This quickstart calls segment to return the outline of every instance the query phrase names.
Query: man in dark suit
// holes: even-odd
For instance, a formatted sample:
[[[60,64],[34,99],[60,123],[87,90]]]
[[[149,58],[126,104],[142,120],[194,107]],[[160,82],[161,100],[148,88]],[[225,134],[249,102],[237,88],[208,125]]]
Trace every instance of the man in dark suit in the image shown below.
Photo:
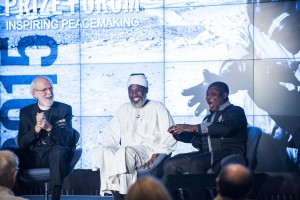
[[[50,168],[50,186],[52,189],[52,200],[59,200],[60,198],[62,184],[70,163],[69,161],[73,152],[72,148],[74,144],[74,138],[72,126],[72,109],[70,105],[54,101],[53,84],[51,80],[47,77],[39,76],[33,80],[30,87],[33,97],[37,99],[37,103],[25,107],[20,110],[20,123],[18,135],[18,148],[14,150],[15,154],[20,158],[20,169],[37,168],[45,167],[46,168]]]
[[[210,167],[216,174],[220,169],[221,159],[228,155],[234,154],[238,154],[245,156],[246,151],[247,133],[247,119],[243,108],[231,104],[229,100],[229,89],[227,84],[223,82],[214,82],[208,86],[206,93],[206,100],[209,108],[210,114],[205,117],[202,123],[194,125],[186,124],[177,124],[170,127],[169,132],[173,135],[176,140],[191,144],[199,151],[178,154],[173,157],[168,159],[164,164],[164,174],[163,181],[166,182],[168,174],[169,175],[183,174],[187,172],[190,174],[206,174]]]

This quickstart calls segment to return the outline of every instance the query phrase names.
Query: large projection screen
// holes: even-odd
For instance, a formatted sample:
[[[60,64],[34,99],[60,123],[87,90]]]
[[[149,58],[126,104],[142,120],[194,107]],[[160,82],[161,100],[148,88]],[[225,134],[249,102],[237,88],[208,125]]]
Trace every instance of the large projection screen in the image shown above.
[[[73,125],[81,134],[79,145],[83,148],[82,157],[76,167],[80,169],[91,169],[90,154],[99,146],[104,128],[122,103],[129,101],[126,86],[127,79],[131,73],[145,73],[149,82],[148,98],[158,100],[165,104],[176,123],[200,123],[208,111],[205,96],[207,86],[214,81],[224,81],[230,86],[230,103],[244,107],[249,125],[260,127],[264,132],[258,154],[258,169],[265,171],[299,170],[300,123],[300,1],[198,0],[194,1],[180,0],[37,0],[0,0],[0,29],[1,49],[0,85],[1,125],[0,146],[8,139],[17,136],[19,120],[19,109],[35,101],[31,96],[29,88],[33,78],[40,75],[48,76],[53,80],[55,100],[70,104],[73,109]],[[173,155],[194,150],[189,144],[179,143]]]

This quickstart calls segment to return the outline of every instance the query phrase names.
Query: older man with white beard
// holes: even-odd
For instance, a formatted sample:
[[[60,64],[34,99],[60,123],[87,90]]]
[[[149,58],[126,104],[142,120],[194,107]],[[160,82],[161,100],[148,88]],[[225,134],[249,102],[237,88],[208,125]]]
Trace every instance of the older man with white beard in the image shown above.
[[[54,101],[53,84],[51,80],[48,77],[40,76],[33,80],[30,87],[31,93],[38,102],[25,107],[20,110],[20,122],[18,136],[18,144],[19,148],[15,149],[8,149],[15,153],[19,158],[20,162],[20,169],[37,168],[50,168],[50,186],[52,190],[52,200],[59,200],[64,177],[68,169],[70,159],[73,153],[74,137],[72,126],[72,110],[71,106],[63,103]]]
[[[101,182],[100,195],[107,193],[112,193],[116,199],[124,199],[129,188],[137,179],[136,167],[149,167],[157,156],[162,153],[168,154],[175,150],[176,144],[176,140],[168,132],[168,128],[174,123],[166,107],[160,102],[152,100],[148,100],[146,96],[148,92],[148,82],[144,74],[131,74],[127,84],[129,98],[131,102],[124,103],[119,109],[104,131],[104,135],[101,141],[101,146],[97,149],[93,155],[93,170],[100,169],[100,180]]]

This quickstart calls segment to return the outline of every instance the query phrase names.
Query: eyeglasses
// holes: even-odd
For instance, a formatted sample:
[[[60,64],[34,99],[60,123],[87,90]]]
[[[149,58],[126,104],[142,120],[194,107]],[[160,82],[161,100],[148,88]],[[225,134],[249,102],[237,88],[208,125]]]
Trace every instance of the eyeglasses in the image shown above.
[[[49,87],[51,88],[47,88],[40,90],[34,89],[35,91],[39,91],[45,93],[48,91],[51,92],[53,91],[53,87]]]

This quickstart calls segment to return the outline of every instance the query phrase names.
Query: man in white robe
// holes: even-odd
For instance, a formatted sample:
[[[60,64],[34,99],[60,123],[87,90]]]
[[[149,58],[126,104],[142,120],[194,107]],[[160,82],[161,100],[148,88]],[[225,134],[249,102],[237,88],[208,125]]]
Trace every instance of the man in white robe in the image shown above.
[[[117,112],[104,131],[104,135],[101,141],[101,146],[94,153],[92,159],[93,170],[100,169],[100,179],[101,183],[100,194],[102,196],[106,193],[113,193],[116,199],[123,199],[130,186],[137,180],[137,167],[150,167],[154,159],[160,154],[168,154],[175,150],[176,146],[176,140],[168,132],[168,128],[174,124],[173,120],[165,106],[160,102],[152,100],[148,100],[146,96],[148,91],[148,82],[144,74],[132,74],[129,78],[127,85],[129,98],[131,102],[125,103],[119,108]]]

